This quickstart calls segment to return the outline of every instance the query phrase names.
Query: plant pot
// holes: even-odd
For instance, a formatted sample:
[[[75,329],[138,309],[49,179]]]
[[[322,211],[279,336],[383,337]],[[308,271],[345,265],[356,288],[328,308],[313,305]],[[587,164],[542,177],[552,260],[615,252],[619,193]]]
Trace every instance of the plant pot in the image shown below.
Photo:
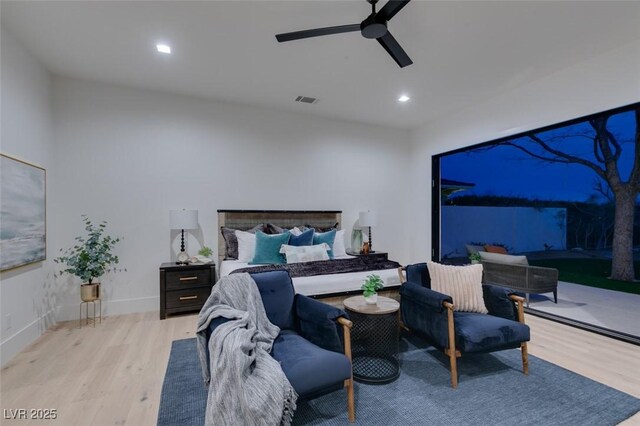
[[[100,283],[94,283],[88,284],[81,284],[81,300],[85,302],[90,302],[96,300],[100,298]]]
[[[368,296],[364,296],[364,299],[367,304],[371,304],[372,305],[377,304],[377,297],[378,297],[377,293],[376,293],[372,295],[367,297]]]
[[[479,264],[480,262],[481,261],[475,260],[471,260],[471,264]]]

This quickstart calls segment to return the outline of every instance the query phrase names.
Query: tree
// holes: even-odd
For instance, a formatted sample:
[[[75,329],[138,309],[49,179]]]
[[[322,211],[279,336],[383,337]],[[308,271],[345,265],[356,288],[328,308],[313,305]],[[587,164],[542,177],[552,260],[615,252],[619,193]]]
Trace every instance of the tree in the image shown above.
[[[549,139],[540,134],[534,133],[526,135],[525,139],[529,145],[508,141],[503,144],[517,149],[536,159],[546,162],[568,164],[576,164],[589,168],[608,185],[613,194],[615,210],[612,249],[612,272],[610,278],[619,280],[630,281],[635,280],[633,257],[633,238],[635,201],[640,191],[640,106],[636,106],[633,111],[635,119],[636,129],[632,142],[633,150],[633,162],[631,172],[626,180],[621,175],[618,161],[623,150],[621,142],[607,127],[609,120],[614,113],[604,113],[587,121],[592,131],[576,135],[566,135]],[[552,142],[570,137],[587,138],[592,145],[593,159],[566,152],[555,146]]]

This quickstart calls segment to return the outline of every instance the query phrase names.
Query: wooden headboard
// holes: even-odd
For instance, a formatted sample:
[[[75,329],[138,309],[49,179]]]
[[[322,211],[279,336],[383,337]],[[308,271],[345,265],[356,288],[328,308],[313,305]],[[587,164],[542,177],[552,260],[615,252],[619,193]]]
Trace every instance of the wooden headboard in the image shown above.
[[[334,226],[337,222],[340,229],[342,211],[329,211],[325,210],[319,211],[283,210],[218,210],[218,267],[225,258],[226,248],[226,244],[221,232],[221,227],[226,227],[241,230],[248,230],[261,223],[270,223],[277,226],[285,228],[299,227],[307,225],[312,227],[323,228],[328,228]]]

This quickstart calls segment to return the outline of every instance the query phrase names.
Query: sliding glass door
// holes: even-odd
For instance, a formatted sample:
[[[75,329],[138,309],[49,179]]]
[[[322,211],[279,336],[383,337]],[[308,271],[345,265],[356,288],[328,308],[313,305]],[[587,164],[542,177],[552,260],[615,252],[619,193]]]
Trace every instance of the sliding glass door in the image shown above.
[[[477,259],[520,263],[559,270],[558,304],[551,293],[530,294],[530,308],[535,310],[640,337],[640,316],[635,313],[640,300],[640,239],[640,104],[635,104],[442,154],[433,157],[432,242],[434,260],[452,264],[465,264]]]

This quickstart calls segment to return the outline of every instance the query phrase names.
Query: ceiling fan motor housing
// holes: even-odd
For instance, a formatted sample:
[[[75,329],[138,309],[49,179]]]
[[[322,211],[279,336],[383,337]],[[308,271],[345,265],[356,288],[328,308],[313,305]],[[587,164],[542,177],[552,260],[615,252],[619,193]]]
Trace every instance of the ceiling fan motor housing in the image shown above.
[[[384,22],[378,22],[375,20],[376,14],[372,12],[365,20],[361,22],[361,33],[363,37],[370,39],[375,39],[379,38],[383,36],[387,33],[387,23],[383,21]]]

